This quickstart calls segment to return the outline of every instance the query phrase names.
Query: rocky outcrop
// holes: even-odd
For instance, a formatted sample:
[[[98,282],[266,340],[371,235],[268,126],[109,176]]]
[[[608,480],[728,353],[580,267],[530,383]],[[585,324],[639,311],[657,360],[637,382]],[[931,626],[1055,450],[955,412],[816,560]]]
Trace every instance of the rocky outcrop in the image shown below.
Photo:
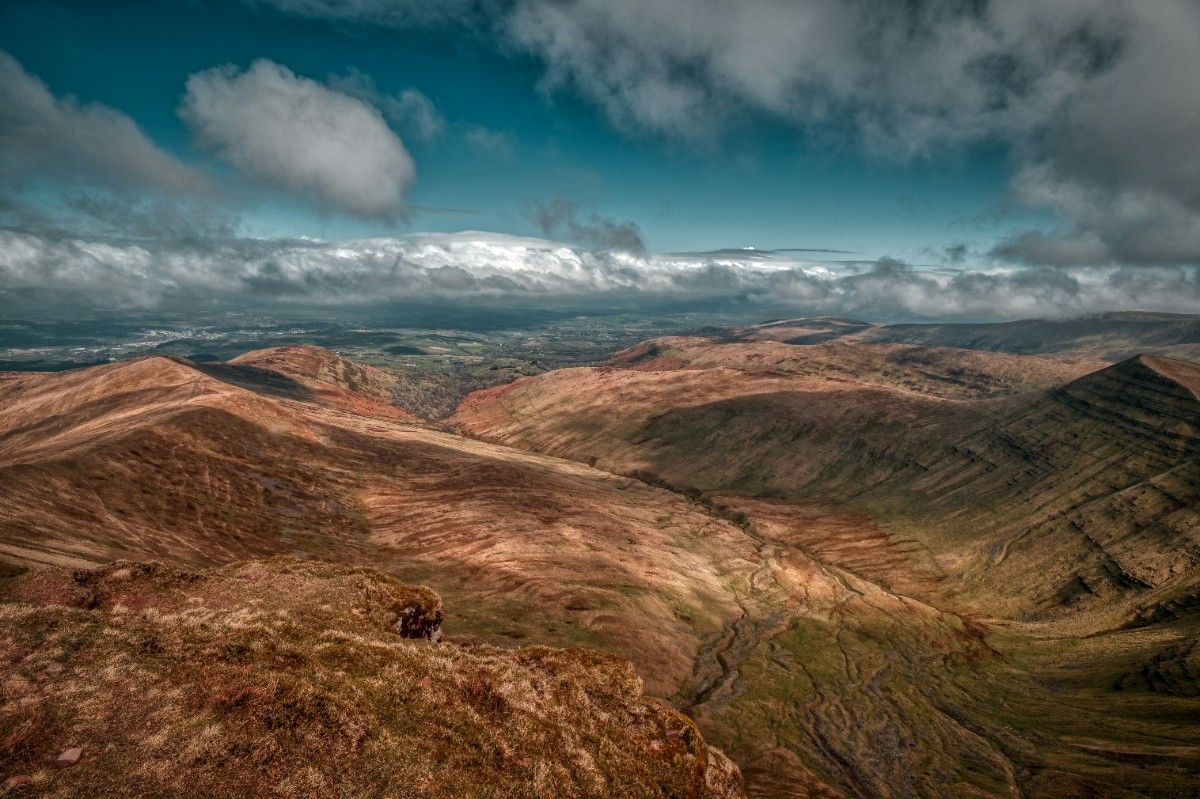
[[[418,596],[406,603],[398,606],[396,610],[397,617],[393,627],[402,638],[428,639],[436,643],[440,640],[442,633],[443,610],[440,598],[429,589],[417,589]]]

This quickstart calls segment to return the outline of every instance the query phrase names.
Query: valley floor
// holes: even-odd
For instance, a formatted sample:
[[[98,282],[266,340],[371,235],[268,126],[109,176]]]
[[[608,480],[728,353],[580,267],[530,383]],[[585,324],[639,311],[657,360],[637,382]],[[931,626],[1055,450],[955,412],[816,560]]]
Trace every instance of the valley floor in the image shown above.
[[[1196,629],[1144,634],[1117,631],[1081,640],[1044,625],[973,616],[949,598],[949,582],[911,541],[894,540],[860,512],[721,496],[717,507],[745,515],[744,528],[758,542],[762,565],[738,591],[746,614],[698,660],[697,674],[714,674],[687,703],[709,739],[721,742],[743,767],[751,795],[789,797],[845,794],[859,796],[1185,796],[1195,789],[1195,775],[1200,772],[1193,677],[1180,659],[1181,681],[1153,692],[1109,690],[1116,684],[1143,679],[1122,660],[1129,652],[1153,648],[1148,638],[1194,650]]]

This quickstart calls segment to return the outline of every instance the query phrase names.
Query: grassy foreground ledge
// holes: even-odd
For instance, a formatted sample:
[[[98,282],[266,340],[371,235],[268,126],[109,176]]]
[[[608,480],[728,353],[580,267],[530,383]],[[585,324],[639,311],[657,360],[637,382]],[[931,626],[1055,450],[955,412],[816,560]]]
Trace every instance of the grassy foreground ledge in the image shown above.
[[[664,797],[718,799],[743,796],[739,771],[722,753],[707,746],[689,718],[642,695],[642,683],[627,661],[581,649],[462,647],[440,639],[441,601],[428,589],[410,587],[376,571],[292,558],[275,558],[189,572],[155,563],[118,562],[92,571],[10,570],[0,578],[0,659],[5,671],[0,696],[0,775],[8,795],[234,797]]]

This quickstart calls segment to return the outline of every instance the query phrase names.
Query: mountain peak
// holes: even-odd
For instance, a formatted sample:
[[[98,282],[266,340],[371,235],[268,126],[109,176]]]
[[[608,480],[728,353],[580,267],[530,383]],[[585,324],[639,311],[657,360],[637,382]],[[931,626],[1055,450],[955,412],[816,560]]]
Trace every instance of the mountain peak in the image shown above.
[[[297,376],[319,378],[322,370],[340,363],[349,363],[336,353],[328,349],[313,344],[294,344],[261,349],[247,352],[230,360],[229,364],[257,366],[285,372]]]
[[[350,361],[330,350],[316,345],[302,344],[281,346],[248,352],[229,361],[227,367],[261,370],[272,372],[297,381],[310,391],[322,404],[372,415],[383,415],[393,418],[417,419],[417,417],[398,407],[396,401],[402,380],[396,373],[383,368]]]

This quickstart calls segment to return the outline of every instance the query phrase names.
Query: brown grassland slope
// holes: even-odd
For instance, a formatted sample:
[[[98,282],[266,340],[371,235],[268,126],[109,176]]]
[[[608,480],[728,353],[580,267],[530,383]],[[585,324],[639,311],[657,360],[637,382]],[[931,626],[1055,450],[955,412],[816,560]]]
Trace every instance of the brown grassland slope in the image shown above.
[[[753,797],[1184,796],[1200,776],[1200,649],[1197,366],[1158,357],[1107,362],[844,340],[858,323],[809,319],[809,335],[837,327],[835,340],[802,345],[734,336],[663,338],[623,351],[608,366],[550,372],[468,396],[451,421],[465,436],[424,425],[388,405],[390,372],[365,370],[314,347],[267,350],[218,365],[155,358],[52,375],[8,375],[0,385],[0,558],[19,564],[93,570],[114,559],[159,559],[189,569],[289,554],[339,564],[303,567],[361,576],[365,565],[443,596],[447,633],[473,656],[512,658],[490,646],[581,646],[629,658],[650,695],[668,699],[741,766]],[[299,615],[322,593],[290,588]],[[204,573],[219,583],[252,564]],[[489,796],[481,786],[464,786],[458,795]],[[228,583],[230,603],[244,588]]]
[[[877,449],[895,449],[930,425],[971,411],[966,401],[1004,397],[1061,384],[1106,365],[1100,361],[1077,361],[895,345],[839,344],[796,346],[772,342],[717,342],[710,339],[677,337],[651,341],[615,355],[611,366],[560,370],[472,394],[451,420],[467,433],[549,454],[590,461],[619,474],[646,470],[660,474],[676,485],[728,487],[740,481],[771,481],[790,486],[809,480],[823,463],[847,454],[848,443],[860,438],[874,440]],[[674,428],[703,441],[668,440]],[[659,458],[658,450],[678,444]],[[690,457],[685,447],[697,447]]]
[[[602,646],[628,653],[657,692],[669,694],[691,670],[693,654],[704,640],[741,612],[727,585],[749,570],[753,548],[734,525],[672,493],[572,463],[476,442],[405,421],[357,414],[273,392],[260,393],[216,379],[220,372],[166,359],[154,358],[75,372],[12,378],[0,385],[0,493],[8,499],[0,512],[0,553],[22,562],[86,566],[121,558],[159,558],[194,566],[279,554],[302,554],[351,563],[369,563],[434,587],[451,601],[451,624],[490,642],[552,642]]]
[[[708,748],[692,722],[666,705],[643,699],[640,679],[627,661],[579,649],[465,647],[438,642],[442,603],[429,589],[408,587],[374,570],[279,558],[191,572],[155,563],[119,562],[93,571],[37,570],[0,580],[0,656],[6,664],[0,719],[0,769],[20,793],[58,796],[427,797],[683,797],[727,799],[742,795],[736,770],[720,753]],[[74,765],[56,768],[55,759],[70,748],[82,749]]]
[[[309,391],[313,399],[321,404],[366,415],[381,415],[389,418],[412,419],[416,417],[398,407],[397,399],[403,392],[403,379],[398,373],[369,365],[352,362],[320,347],[309,345],[294,345],[251,351],[215,368],[231,372],[241,369],[273,372],[291,379]]]
[[[841,341],[808,345],[723,339],[660,339],[617,355],[612,367],[570,370],[530,378],[468,397],[453,420],[466,432],[490,440],[584,461],[696,495],[739,520],[759,544],[762,561],[743,602],[748,615],[723,642],[733,673],[725,693],[692,709],[702,726],[743,764],[752,794],[796,796],[794,773],[813,771],[833,790],[851,795],[1184,795],[1200,776],[1200,659],[1197,585],[1200,581],[1200,411],[1195,364],[1145,356],[1116,364]]]

